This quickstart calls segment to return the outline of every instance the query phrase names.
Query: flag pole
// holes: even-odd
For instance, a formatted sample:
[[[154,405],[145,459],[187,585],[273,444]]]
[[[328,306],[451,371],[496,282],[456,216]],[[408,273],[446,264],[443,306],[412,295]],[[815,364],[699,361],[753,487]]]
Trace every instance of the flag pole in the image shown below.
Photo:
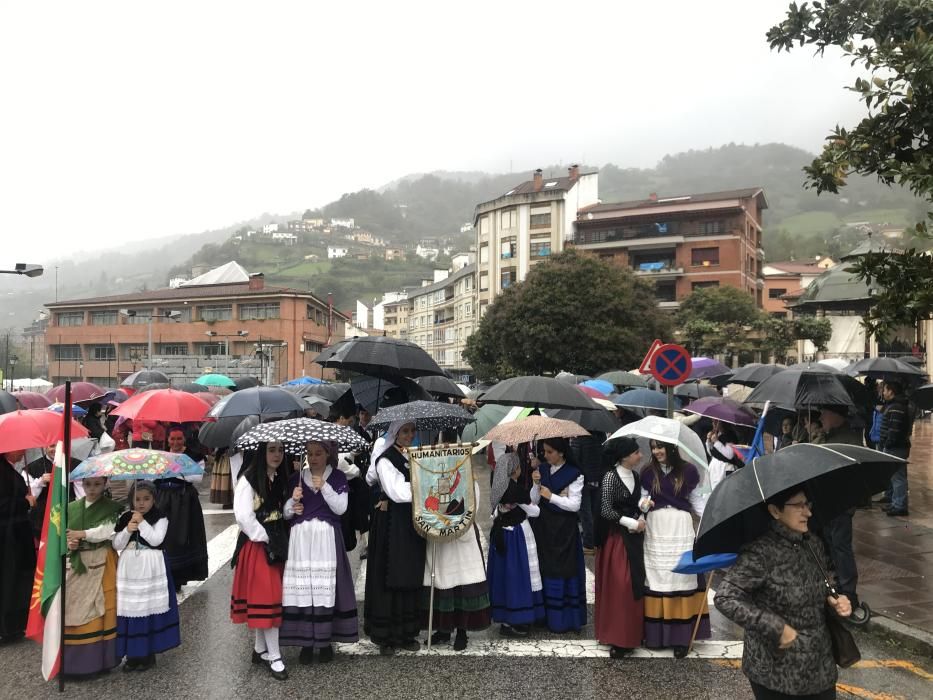
[[[63,444],[64,460],[60,468],[61,480],[57,488],[61,489],[61,506],[60,549],[61,553],[60,566],[60,602],[61,620],[59,654],[59,692],[63,694],[65,687],[64,651],[65,638],[66,578],[66,564],[68,553],[66,532],[67,528],[68,492],[68,467],[70,466],[71,454],[72,389],[71,380],[66,380],[65,385],[65,394],[63,416]]]

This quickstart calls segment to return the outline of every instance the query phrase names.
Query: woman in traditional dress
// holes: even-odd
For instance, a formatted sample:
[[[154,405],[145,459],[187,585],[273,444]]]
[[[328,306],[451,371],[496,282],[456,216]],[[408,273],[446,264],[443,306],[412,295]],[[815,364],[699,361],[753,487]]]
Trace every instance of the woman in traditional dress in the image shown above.
[[[370,534],[364,610],[364,631],[385,655],[394,653],[396,649],[419,651],[421,646],[415,639],[420,630],[420,603],[423,590],[423,577],[425,557],[425,540],[416,533],[412,523],[412,494],[408,461],[402,451],[412,444],[416,432],[415,423],[396,420],[376,443],[373,449],[371,465],[366,477],[369,484],[379,483],[381,495],[373,514]]]
[[[66,612],[63,663],[63,673],[70,675],[89,675],[115,668],[119,663],[116,653],[117,595],[117,556],[111,545],[115,525],[123,507],[104,495],[108,483],[104,477],[82,479],[85,496],[68,504],[67,517],[67,540],[70,553],[66,584]]]
[[[529,490],[518,483],[523,468],[517,453],[506,453],[497,461],[490,493],[493,521],[490,537],[487,572],[493,621],[500,623],[500,634],[507,637],[524,637],[528,635],[530,625],[544,620],[545,615],[542,582],[539,567],[536,542],[528,517],[538,517],[541,508],[531,504]]]
[[[29,518],[28,488],[23,478],[13,465],[23,459],[24,451],[18,451],[0,455],[0,642],[5,643],[15,641],[23,637],[26,626],[36,564],[36,550]]]
[[[644,633],[644,591],[645,573],[643,547],[646,524],[643,513],[639,509],[642,493],[638,474],[633,471],[642,458],[637,442],[632,437],[623,436],[608,441],[604,447],[604,461],[610,468],[603,477],[601,485],[600,516],[596,528],[595,610],[594,615],[595,636],[600,643],[612,646],[609,655],[613,658],[622,658],[641,645]]]
[[[303,665],[312,663],[314,650],[318,649],[320,662],[331,662],[334,656],[333,642],[354,642],[358,640],[357,606],[352,575],[341,526],[341,515],[346,512],[348,504],[348,488],[346,476],[331,465],[333,445],[315,441],[307,443],[305,463],[300,471],[291,475],[289,481],[291,496],[285,505],[284,514],[291,524],[287,562],[284,569],[282,645],[303,647],[298,658]]]
[[[260,444],[253,459],[238,481],[234,498],[234,515],[241,530],[232,562],[235,569],[230,608],[231,621],[245,624],[255,632],[252,660],[256,664],[266,662],[274,679],[285,680],[288,676],[281,654],[279,643],[282,618],[282,584],[284,561],[287,554],[287,530],[283,511],[287,493],[288,478],[283,444],[279,442]]]
[[[232,507],[234,496],[231,474],[231,462],[229,451],[225,448],[219,448],[211,458],[212,462],[210,493],[210,502],[221,505],[224,510]]]
[[[532,458],[533,480],[530,496],[532,504],[540,505],[540,514],[532,525],[536,539],[543,585],[547,628],[553,632],[579,631],[586,623],[585,563],[578,523],[578,513],[581,506],[584,479],[580,470],[567,461],[571,453],[567,439],[562,438],[542,439],[544,462]]]
[[[695,535],[693,526],[691,496],[701,480],[698,467],[683,460],[675,446],[651,440],[652,458],[641,474],[641,485],[644,492],[642,507],[648,505],[647,526],[644,546],[647,589],[645,593],[645,641],[648,648],[663,648],[672,647],[676,658],[685,658],[697,616],[702,615],[696,639],[710,638],[710,626],[703,576],[672,573],[682,554],[692,548]]]
[[[197,488],[194,484],[200,483],[203,477],[199,474],[178,478],[165,478],[157,481],[157,507],[167,516],[169,528],[164,545],[176,591],[190,581],[199,581],[207,578],[208,568],[208,558],[205,526]],[[182,428],[173,426],[168,435],[169,451],[173,453],[186,453],[186,438]]]
[[[121,554],[117,570],[117,659],[127,658],[123,671],[146,671],[155,665],[155,655],[180,645],[179,617],[176,596],[166,555],[162,548],[170,522],[155,504],[157,489],[151,481],[140,481],[135,483],[130,493],[133,510],[125,512],[117,522],[113,546]]]

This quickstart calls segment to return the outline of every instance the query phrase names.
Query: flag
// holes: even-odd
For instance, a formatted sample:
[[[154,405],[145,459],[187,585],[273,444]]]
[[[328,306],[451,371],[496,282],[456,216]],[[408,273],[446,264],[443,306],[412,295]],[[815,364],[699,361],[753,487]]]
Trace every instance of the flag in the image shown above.
[[[67,489],[67,471],[63,469],[64,461],[63,447],[60,441],[55,452],[53,475],[48,487],[49,491],[37,559],[37,563],[26,631],[26,636],[42,644],[42,672],[46,681],[54,677],[60,672],[61,625],[63,616],[61,593],[62,558],[67,551],[66,539]]]
[[[764,437],[764,429],[766,417],[770,405],[770,401],[766,401],[760,418],[756,430],[751,446],[750,450],[744,461],[748,463],[750,460],[765,454]]]

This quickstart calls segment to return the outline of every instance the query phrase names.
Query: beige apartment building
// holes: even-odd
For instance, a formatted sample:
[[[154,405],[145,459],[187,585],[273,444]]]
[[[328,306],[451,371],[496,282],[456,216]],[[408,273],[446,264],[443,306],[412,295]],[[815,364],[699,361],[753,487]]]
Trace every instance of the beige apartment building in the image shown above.
[[[476,239],[477,261],[476,265],[477,299],[480,318],[495,297],[512,284],[524,280],[531,266],[564,249],[565,241],[572,240],[578,210],[598,203],[598,172],[580,173],[578,165],[572,165],[565,177],[547,178],[540,169],[534,172],[532,180],[521,183],[498,198],[476,205],[473,222]]]
[[[408,296],[408,340],[415,343],[427,351],[441,368],[449,371],[458,378],[473,372],[462,356],[466,341],[473,332],[476,324],[475,291],[476,264],[468,264],[450,273],[443,279],[409,291]]]
[[[383,326],[386,336],[407,340],[409,331],[408,321],[409,315],[409,299],[404,296],[401,296],[393,301],[386,301],[383,305]]]

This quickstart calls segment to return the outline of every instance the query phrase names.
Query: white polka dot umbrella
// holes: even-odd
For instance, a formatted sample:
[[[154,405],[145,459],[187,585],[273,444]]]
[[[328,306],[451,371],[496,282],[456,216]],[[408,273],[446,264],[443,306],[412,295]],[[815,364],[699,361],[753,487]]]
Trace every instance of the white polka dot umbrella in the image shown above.
[[[368,445],[364,437],[350,427],[309,418],[296,418],[261,424],[250,430],[236,441],[236,448],[242,450],[256,450],[260,443],[275,442],[282,442],[290,453],[296,454],[303,452],[306,444],[312,441],[335,442],[339,451],[344,452],[365,449]]]

